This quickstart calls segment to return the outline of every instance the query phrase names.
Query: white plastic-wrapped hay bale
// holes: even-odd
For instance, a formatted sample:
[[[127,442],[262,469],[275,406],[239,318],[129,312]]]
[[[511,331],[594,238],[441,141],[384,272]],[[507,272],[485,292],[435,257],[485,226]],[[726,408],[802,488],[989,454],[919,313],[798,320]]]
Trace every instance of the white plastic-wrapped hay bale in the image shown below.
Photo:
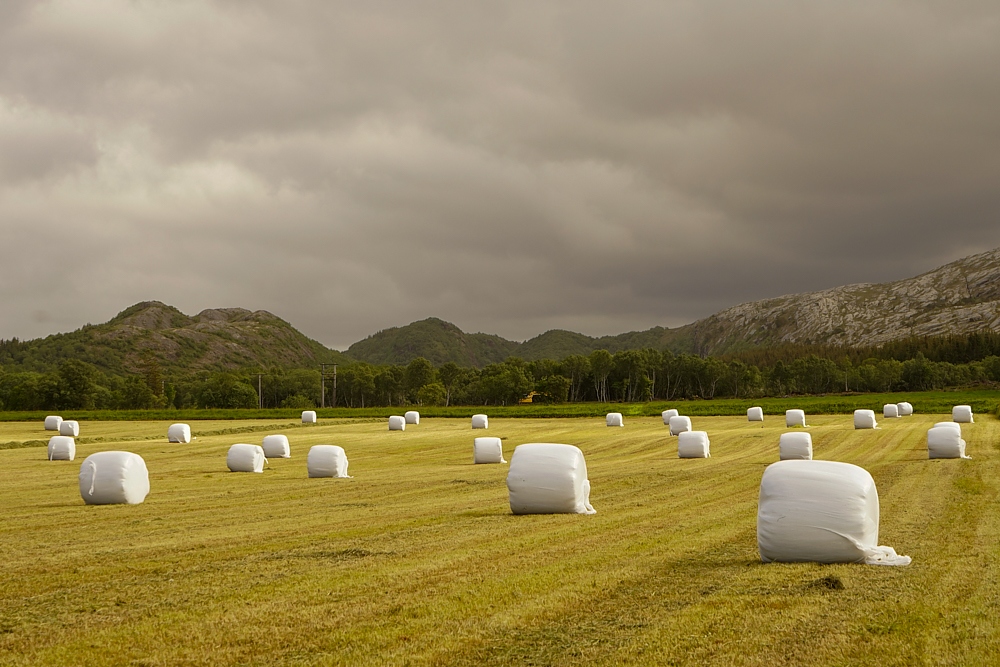
[[[579,513],[588,514],[597,513],[589,502],[590,488],[585,460],[581,450],[573,445],[546,443],[530,443],[517,446],[512,456],[507,482],[511,512],[517,514]]]
[[[798,409],[790,409],[786,411],[786,427],[790,428],[797,426],[806,427],[806,422],[804,410]]]
[[[927,435],[928,459],[945,458],[971,458],[966,455],[966,442],[961,436],[961,431],[944,426],[937,426],[928,430]]]
[[[317,415],[316,411],[308,410],[301,413],[301,421],[303,424],[310,423],[317,423]]]
[[[974,423],[973,413],[972,408],[968,405],[959,405],[953,407],[952,416],[953,421],[957,423]]]
[[[905,416],[911,416],[913,413],[913,406],[908,402],[901,402],[897,404],[898,413],[900,417]]]
[[[150,489],[148,471],[142,457],[134,453],[119,451],[105,451],[90,455],[82,463],[79,475],[79,485],[81,496],[86,504],[94,505],[115,504],[138,504],[143,502]]]
[[[186,444],[191,442],[191,430],[189,425],[185,423],[177,423],[169,426],[167,435],[169,443],[181,443]]]
[[[669,426],[669,422],[671,418],[679,415],[678,410],[674,409],[669,409],[662,412],[663,424]]]
[[[762,407],[752,407],[747,410],[747,418],[749,422],[764,422],[764,415]]]
[[[488,416],[484,414],[476,414],[472,416],[471,424],[473,429],[488,429]]]
[[[73,437],[57,435],[50,438],[47,449],[47,453],[49,461],[58,460],[73,461],[75,457],[75,441]]]
[[[474,464],[490,464],[507,463],[503,457],[502,442],[500,437],[478,437],[474,439]]]
[[[266,458],[262,446],[240,443],[238,443],[231,446],[227,455],[227,465],[230,471],[235,472],[243,472],[262,473]]]
[[[269,459],[274,458],[290,458],[290,445],[287,436],[280,434],[272,434],[264,437],[262,443],[262,449],[265,457]]]
[[[878,546],[879,522],[879,502],[874,480],[866,470],[851,464],[829,461],[788,460],[771,464],[764,472],[760,488],[757,525],[758,546],[762,561],[838,563],[852,562],[887,565],[905,565],[910,563],[910,557],[897,555],[891,547]]]
[[[960,434],[962,433],[960,424],[953,422],[939,422],[935,423],[933,428],[939,428],[937,427],[945,428],[949,428],[955,431]]]
[[[404,417],[406,424],[419,425],[420,421],[420,415],[418,411],[408,411],[404,413]]]
[[[78,421],[73,420],[63,420],[59,426],[59,434],[64,436],[77,437],[79,436],[80,429]]]
[[[883,408],[883,418],[897,418],[900,416],[898,404],[885,404]]]
[[[61,416],[54,415],[50,415],[45,418],[44,423],[44,429],[48,431],[59,431],[62,420]]]
[[[623,417],[621,413],[615,412],[606,414],[606,425],[609,427],[623,427]]]
[[[799,431],[784,433],[779,437],[779,460],[812,460],[813,456],[813,447],[811,433]]]
[[[388,422],[388,429],[391,431],[404,431],[406,426],[406,422],[403,416],[394,415],[389,417]]]
[[[678,434],[678,458],[710,458],[710,442],[707,432],[703,431],[683,431]]]
[[[348,461],[344,448],[334,445],[315,445],[308,451],[307,460],[308,478],[348,478]]]
[[[690,417],[684,416],[675,416],[670,419],[669,424],[669,429],[670,435],[678,435],[683,432],[687,432],[692,430],[692,425]]]
[[[873,410],[866,410],[860,409],[854,411],[854,429],[873,429],[877,428],[877,424],[875,414]]]

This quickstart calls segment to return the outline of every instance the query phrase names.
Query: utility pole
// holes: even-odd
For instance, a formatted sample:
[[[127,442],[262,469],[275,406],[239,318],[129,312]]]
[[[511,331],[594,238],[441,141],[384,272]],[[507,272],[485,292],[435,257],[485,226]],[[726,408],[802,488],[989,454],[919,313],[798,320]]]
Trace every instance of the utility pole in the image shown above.
[[[337,374],[337,364],[322,363],[321,366],[321,408],[325,408],[325,392],[326,366],[331,365],[333,366],[333,390],[332,407],[336,407]]]
[[[258,372],[258,408],[261,409],[263,408],[262,389],[262,381],[261,383],[262,374]]]
[[[333,396],[332,407],[336,408],[337,384],[337,364],[334,364],[333,385]]]

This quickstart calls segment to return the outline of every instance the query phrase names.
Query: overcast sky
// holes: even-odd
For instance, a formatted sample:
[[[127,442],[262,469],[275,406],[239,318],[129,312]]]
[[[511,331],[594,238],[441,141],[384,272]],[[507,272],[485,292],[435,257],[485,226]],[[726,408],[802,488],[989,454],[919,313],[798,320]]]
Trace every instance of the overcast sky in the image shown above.
[[[1000,243],[1000,4],[990,1],[888,2],[421,2],[62,0],[0,3],[0,337],[31,338],[105,321],[134,302],[159,299],[193,315],[206,307],[268,309],[325,344],[340,349],[380,329],[436,315],[463,328],[521,340],[558,327],[595,335],[686,323],[740,302],[843,284],[905,278]]]

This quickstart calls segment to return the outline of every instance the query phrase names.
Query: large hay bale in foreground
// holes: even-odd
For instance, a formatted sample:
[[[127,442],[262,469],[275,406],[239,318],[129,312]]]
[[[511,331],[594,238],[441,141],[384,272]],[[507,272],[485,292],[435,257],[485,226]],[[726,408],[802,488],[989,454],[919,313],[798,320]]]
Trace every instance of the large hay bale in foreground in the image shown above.
[[[404,417],[406,424],[419,425],[420,421],[420,415],[418,411],[408,411],[404,413]]]
[[[913,406],[908,402],[901,402],[897,404],[898,412],[899,416],[911,416],[913,413]]]
[[[910,557],[900,556],[890,547],[878,546],[879,520],[879,501],[874,481],[867,471],[857,466],[841,462],[790,460],[771,464],[764,472],[760,488],[757,528],[760,557],[765,562],[859,563],[893,565],[907,565]]]
[[[48,443],[47,450],[48,460],[52,461],[57,460],[73,461],[75,457],[75,441],[73,437],[57,435],[51,437]]]
[[[623,417],[622,413],[617,412],[613,412],[606,415],[606,425],[609,427],[623,427]]]
[[[974,423],[973,413],[972,408],[968,405],[958,405],[953,407],[952,416],[953,421],[957,423]]]
[[[683,432],[687,432],[692,430],[692,423],[690,417],[684,416],[675,416],[670,419],[669,424],[669,431],[672,436],[678,435]]]
[[[547,443],[530,443],[517,446],[512,456],[507,482],[511,512],[517,514],[581,513],[586,514],[596,513],[589,500],[590,488],[585,460],[581,450],[573,445]]]
[[[854,411],[854,429],[874,429],[877,427],[877,423],[874,411],[870,410],[859,409]]]
[[[264,437],[262,443],[262,449],[266,458],[290,458],[290,445],[287,436],[282,434],[273,434]]]
[[[476,414],[472,416],[471,424],[473,429],[488,429],[488,416],[484,414]]]
[[[710,458],[710,442],[707,432],[703,431],[683,431],[678,434],[678,458]]]
[[[804,411],[800,409],[790,409],[786,411],[786,427],[790,428],[796,426],[806,427],[806,419]]]
[[[191,442],[191,429],[189,425],[185,423],[176,423],[169,426],[167,435],[169,443],[179,443],[186,444]]]
[[[678,409],[669,409],[663,411],[661,415],[663,420],[663,424],[669,426],[669,421],[671,418],[679,415]]]
[[[474,439],[474,464],[492,464],[507,463],[503,457],[502,440],[498,437],[478,437]]]
[[[62,420],[61,416],[54,415],[50,415],[45,418],[44,423],[44,429],[50,431],[59,431],[60,425],[63,420]]]
[[[813,456],[813,446],[811,433],[799,431],[784,433],[779,437],[779,460],[812,460]]]
[[[119,451],[105,451],[90,455],[82,462],[79,477],[79,486],[81,495],[85,503],[91,505],[120,504],[138,504],[143,502],[150,489],[148,472],[143,458],[134,453]]]
[[[62,420],[59,426],[59,434],[64,436],[77,437],[79,436],[80,430],[79,423],[74,420]]]
[[[317,423],[317,415],[316,411],[308,410],[301,413],[301,421],[303,424],[310,423]]]
[[[391,431],[405,431],[406,423],[405,418],[402,416],[395,415],[389,417],[388,422],[388,429]]]
[[[348,478],[348,460],[344,450],[341,446],[323,444],[311,447],[307,456],[307,462],[308,478]]]
[[[747,410],[747,418],[749,422],[764,422],[764,415],[762,407],[752,407]]]
[[[231,472],[241,472],[262,473],[266,458],[262,447],[255,445],[243,443],[238,443],[231,446],[227,455],[227,466]]]
[[[898,404],[885,404],[883,407],[883,418],[896,418],[900,417],[899,408]]]
[[[966,442],[961,436],[961,431],[944,426],[937,426],[928,430],[927,437],[928,459],[947,458],[971,458],[966,455]]]

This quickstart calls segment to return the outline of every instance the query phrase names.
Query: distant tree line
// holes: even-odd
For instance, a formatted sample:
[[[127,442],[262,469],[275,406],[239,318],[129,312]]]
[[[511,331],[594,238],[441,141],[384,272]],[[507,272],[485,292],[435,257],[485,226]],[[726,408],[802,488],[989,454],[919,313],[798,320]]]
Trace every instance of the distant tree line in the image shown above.
[[[139,373],[123,377],[104,373],[94,366],[76,359],[63,360],[54,372],[12,371],[0,367],[0,410],[198,408],[263,408],[308,408],[318,406],[324,393],[326,405],[359,407],[421,405],[512,405],[532,394],[535,401],[559,403],[570,401],[633,402],[688,399],[741,398],[846,392],[916,391],[1000,383],[1000,334],[988,333],[897,341],[877,348],[846,348],[788,345],[711,358],[646,349],[570,355],[561,360],[525,361],[515,357],[477,369],[446,363],[438,367],[420,357],[405,365],[376,365],[360,362],[339,367],[336,382],[328,375],[324,392],[319,369],[249,369],[238,372],[203,372],[167,379],[154,356],[143,356]]]

